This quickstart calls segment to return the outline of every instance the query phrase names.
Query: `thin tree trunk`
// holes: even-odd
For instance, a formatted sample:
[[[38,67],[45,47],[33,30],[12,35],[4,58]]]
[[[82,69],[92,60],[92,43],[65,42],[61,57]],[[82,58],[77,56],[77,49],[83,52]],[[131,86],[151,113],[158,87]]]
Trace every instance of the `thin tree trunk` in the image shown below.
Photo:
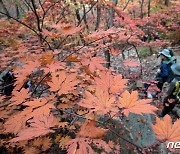
[[[108,50],[106,50],[105,53],[106,63],[107,61],[106,66],[108,69],[110,66],[110,54]]]
[[[169,4],[169,0],[165,0],[164,3],[167,7]]]
[[[150,13],[151,5],[151,0],[148,0],[148,17],[150,17]],[[148,42],[150,42],[150,31],[148,27]],[[149,47],[150,51],[151,56],[153,53],[153,51],[151,47]]]
[[[0,0],[0,4],[4,10],[5,14],[6,14],[8,19],[10,19],[10,16],[9,18],[10,14],[5,5],[3,1],[1,0]]]
[[[17,4],[15,5],[16,9],[16,14],[18,20],[20,18],[20,14],[18,5]]]
[[[114,25],[113,21],[115,12],[114,9],[110,9],[108,10],[109,14],[109,20],[107,22],[107,28],[110,28],[114,26]],[[105,57],[107,62],[106,67],[109,68],[111,63],[110,62],[110,54],[108,50],[106,50],[105,53]],[[117,5],[118,1],[119,0],[112,0],[112,4]]]
[[[141,1],[141,6],[140,7],[141,13],[140,17],[143,18],[143,10],[144,0]]]
[[[98,4],[97,7],[97,19],[95,29],[96,31],[98,29],[100,24],[101,10],[101,5]]]
[[[148,0],[148,17],[150,17],[150,13],[151,5],[151,0]]]
[[[123,9],[123,12],[127,7],[128,5],[131,0],[128,0],[126,4]]]
[[[43,32],[42,31],[40,24],[41,23],[40,18],[38,15],[36,8],[37,10],[37,8],[35,4],[35,1],[33,0],[31,0],[33,11],[33,12],[36,17],[37,23],[37,27],[39,32]],[[40,35],[41,35],[41,34],[40,33]]]
[[[78,19],[78,26],[81,22],[81,19],[79,11],[79,9],[77,9],[75,10],[77,21]],[[84,39],[82,33],[80,33],[80,37],[83,44],[85,45],[86,44]]]
[[[85,5],[83,5],[83,9],[84,17],[83,19],[86,26],[87,30],[89,30],[87,22],[86,14],[86,10]]]

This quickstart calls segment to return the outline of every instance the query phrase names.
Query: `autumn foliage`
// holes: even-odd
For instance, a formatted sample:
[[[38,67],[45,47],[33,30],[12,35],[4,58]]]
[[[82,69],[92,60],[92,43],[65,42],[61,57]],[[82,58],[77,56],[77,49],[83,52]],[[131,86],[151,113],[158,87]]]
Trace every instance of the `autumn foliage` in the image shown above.
[[[140,114],[138,115],[151,114],[156,115],[158,108],[154,106],[153,100],[140,97],[138,91],[129,88],[130,79],[122,73],[117,73],[113,67],[106,67],[108,62],[104,55],[104,51],[108,51],[111,56],[116,56],[120,55],[130,47],[136,48],[144,46],[153,47],[157,47],[169,43],[162,40],[152,41],[141,41],[147,30],[151,29],[153,33],[157,30],[163,35],[171,27],[161,24],[165,16],[156,16],[140,18],[133,18],[129,13],[131,7],[137,7],[130,4],[129,8],[125,11],[118,5],[105,1],[78,1],[76,2],[52,0],[36,1],[31,1],[23,3],[23,1],[19,3],[20,6],[27,5],[31,10],[26,10],[20,19],[6,15],[11,19],[0,18],[0,69],[3,70],[7,69],[12,71],[15,76],[14,88],[11,96],[7,97],[3,95],[0,96],[0,133],[5,136],[0,142],[0,147],[5,147],[7,151],[12,152],[17,147],[25,153],[34,153],[48,152],[57,143],[60,150],[64,150],[69,154],[80,154],[101,152],[110,153],[119,153],[121,148],[120,142],[123,141],[131,145],[135,149],[143,152],[143,148],[125,139],[113,129],[117,126],[113,126],[108,120],[117,120],[122,118],[126,118],[131,114]],[[167,116],[162,120],[156,117],[156,124],[152,125],[154,131],[158,140],[163,142],[174,141],[179,141],[179,120],[172,125],[171,117]],[[97,28],[98,30],[94,31],[95,17],[88,12],[93,8],[93,7],[102,6],[102,20]],[[136,59],[123,59],[121,67],[128,69],[134,67],[140,67],[140,62]],[[105,13],[107,9],[111,9],[115,11],[113,20],[114,26],[107,28],[105,26],[106,20]],[[110,132],[116,134],[117,139],[113,140],[105,140],[104,137]],[[26,81],[31,81],[32,89],[23,87]],[[80,8],[85,8],[84,16],[80,15],[80,20],[78,14],[82,13]],[[104,122],[100,121],[100,118],[105,118]]]

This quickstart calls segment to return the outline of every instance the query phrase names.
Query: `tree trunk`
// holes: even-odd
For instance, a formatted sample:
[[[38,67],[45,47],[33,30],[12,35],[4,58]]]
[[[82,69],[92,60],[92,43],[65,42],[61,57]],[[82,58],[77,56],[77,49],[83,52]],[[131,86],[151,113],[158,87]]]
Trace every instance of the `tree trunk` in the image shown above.
[[[167,7],[169,4],[169,0],[165,0],[164,3]]]
[[[18,20],[20,18],[20,14],[18,5],[17,4],[15,5],[16,9],[16,14]]]
[[[150,17],[150,13],[151,5],[151,0],[148,0],[148,17]]]
[[[109,20],[107,22],[107,28],[110,28],[114,26],[114,25],[113,21],[115,12],[114,9],[110,9],[108,10],[109,14]],[[106,60],[107,62],[106,67],[109,68],[110,66],[110,54],[108,50],[106,50],[105,53]],[[117,5],[118,1],[119,0],[112,0],[112,2],[111,0],[112,4]]]
[[[140,17],[143,18],[143,10],[144,0],[141,1],[141,6],[140,7],[141,13]]]
[[[83,6],[83,15],[84,13],[83,18],[84,22],[86,26],[87,30],[89,30],[87,22],[86,13],[86,9],[84,4]]]
[[[106,50],[105,53],[106,63],[107,61],[106,66],[108,69],[110,66],[110,54],[108,50]]]
[[[96,31],[98,29],[100,24],[101,10],[101,5],[98,4],[97,7],[97,19],[95,29]]]

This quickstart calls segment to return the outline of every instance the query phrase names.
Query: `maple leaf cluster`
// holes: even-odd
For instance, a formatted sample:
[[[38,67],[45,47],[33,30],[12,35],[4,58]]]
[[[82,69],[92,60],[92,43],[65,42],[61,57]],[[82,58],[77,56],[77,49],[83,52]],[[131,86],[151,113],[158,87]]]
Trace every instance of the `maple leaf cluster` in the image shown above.
[[[123,74],[124,72],[118,73],[111,67],[106,67],[106,65],[111,63],[111,57],[117,57],[130,48],[128,47],[155,46],[161,45],[165,42],[162,40],[146,42],[142,41],[142,37],[150,28],[154,34],[157,27],[159,32],[166,32],[166,26],[162,26],[162,20],[168,16],[162,15],[159,18],[152,14],[152,18],[146,17],[141,19],[133,17],[129,14],[121,9],[119,6],[106,1],[73,1],[39,0],[38,2],[32,1],[25,2],[20,0],[18,4],[11,3],[16,6],[20,5],[22,9],[28,7],[21,19],[7,14],[7,16],[11,20],[0,19],[0,46],[0,70],[11,70],[15,77],[11,96],[0,95],[0,129],[0,133],[6,136],[0,142],[0,146],[4,146],[11,153],[13,153],[12,149],[17,146],[25,153],[37,153],[46,152],[51,149],[51,144],[59,144],[58,148],[70,154],[75,154],[96,153],[96,149],[106,153],[119,153],[121,143],[118,139],[110,140],[103,139],[110,131],[121,137],[121,135],[113,130],[117,126],[112,126],[109,121],[128,117],[130,113],[142,115],[145,114],[156,114],[157,109],[153,104],[151,99],[141,99],[138,92],[128,87],[128,80]],[[162,122],[158,117],[157,123],[152,126],[158,140],[178,142],[179,138],[179,120],[172,125],[171,118],[167,115]],[[132,57],[121,60],[121,66],[127,70],[131,67],[140,67],[141,63]],[[105,19],[110,17],[104,12],[108,9],[114,10],[113,26],[107,28]],[[102,7],[102,14],[105,18],[101,16],[101,22],[98,23],[98,11],[96,22],[94,15],[90,13],[94,8]],[[108,61],[104,51],[109,51],[110,62]],[[103,117],[109,117],[104,123],[98,120]],[[130,8],[137,6],[130,3]],[[27,80],[30,84],[26,87]],[[97,22],[96,27],[92,23]],[[8,84],[0,89],[6,88]],[[83,9],[84,16],[81,15]],[[125,142],[132,143],[124,139]],[[139,147],[133,143],[133,146]]]

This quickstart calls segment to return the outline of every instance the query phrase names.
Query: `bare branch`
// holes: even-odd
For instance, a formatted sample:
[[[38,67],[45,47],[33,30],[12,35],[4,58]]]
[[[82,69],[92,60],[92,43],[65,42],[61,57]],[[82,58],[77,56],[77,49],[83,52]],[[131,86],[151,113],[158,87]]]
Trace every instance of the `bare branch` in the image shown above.
[[[36,17],[38,30],[40,32],[42,32],[42,30],[40,26],[40,19],[37,13],[35,4],[34,0],[31,0],[32,5],[33,7],[33,11]],[[41,34],[40,33],[40,35],[41,35]]]

